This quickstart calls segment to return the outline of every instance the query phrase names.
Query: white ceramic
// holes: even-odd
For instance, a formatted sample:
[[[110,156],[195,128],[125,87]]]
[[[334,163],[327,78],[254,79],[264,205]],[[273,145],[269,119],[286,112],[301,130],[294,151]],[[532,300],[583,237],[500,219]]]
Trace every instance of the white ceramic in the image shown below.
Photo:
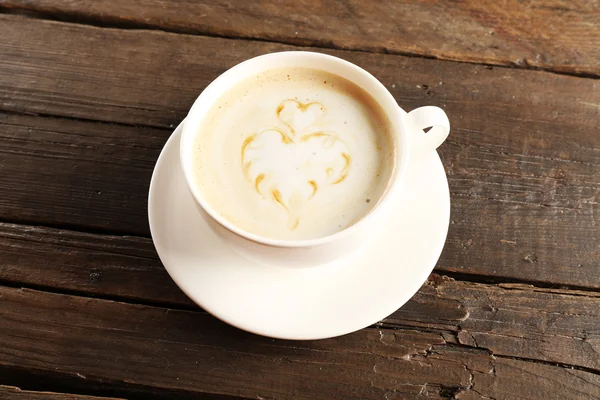
[[[406,167],[403,189],[405,193],[395,203],[389,216],[374,231],[374,240],[355,256],[315,268],[291,268],[274,265],[266,267],[240,256],[207,225],[187,187],[180,165],[180,125],[166,144],[155,167],[149,191],[149,220],[152,237],[161,260],[173,280],[193,301],[218,318],[236,327],[261,335],[289,339],[318,339],[346,334],[380,321],[402,306],[424,283],[439,258],[449,226],[450,206],[448,185],[441,161],[434,150],[414,152]]]
[[[419,108],[407,114],[399,107],[391,94],[380,82],[365,70],[349,62],[336,57],[314,52],[283,52],[264,55],[243,62],[228,70],[212,82],[195,101],[184,123],[180,151],[182,169],[190,190],[210,226],[239,253],[252,260],[265,265],[283,265],[299,267],[318,266],[344,258],[353,257],[375,238],[381,221],[385,221],[407,191],[401,189],[411,153],[432,152],[447,138],[449,131],[449,121],[442,109],[433,106]],[[313,240],[276,240],[259,236],[241,229],[225,219],[208,204],[198,186],[194,184],[193,161],[196,155],[195,143],[197,135],[202,133],[199,127],[214,103],[227,91],[245,79],[270,69],[291,67],[314,68],[340,76],[353,82],[369,93],[379,103],[391,122],[395,143],[396,164],[386,191],[371,211],[358,222],[335,234]],[[426,135],[422,129],[433,127]]]

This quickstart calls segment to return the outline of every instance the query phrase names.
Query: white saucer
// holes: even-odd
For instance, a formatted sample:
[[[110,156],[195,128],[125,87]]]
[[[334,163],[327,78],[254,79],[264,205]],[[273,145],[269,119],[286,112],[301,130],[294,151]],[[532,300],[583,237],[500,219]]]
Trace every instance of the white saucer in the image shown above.
[[[179,162],[179,145],[182,125],[180,124],[167,142],[158,160],[151,181],[149,197],[149,220],[152,237],[161,260],[173,280],[193,301],[218,318],[241,329],[265,336],[297,340],[326,338],[346,334],[371,325],[390,315],[412,297],[425,281],[437,262],[443,247],[449,226],[450,206],[448,183],[441,161],[435,151],[411,160],[405,178],[403,199],[381,229],[380,236],[360,254],[352,259],[312,268],[268,267],[253,263],[233,252],[208,226],[198,210],[186,186]]]

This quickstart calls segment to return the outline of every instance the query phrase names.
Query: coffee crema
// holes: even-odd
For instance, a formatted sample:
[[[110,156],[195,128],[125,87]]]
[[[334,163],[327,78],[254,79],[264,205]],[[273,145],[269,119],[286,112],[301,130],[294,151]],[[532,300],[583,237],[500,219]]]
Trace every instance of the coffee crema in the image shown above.
[[[386,190],[394,165],[395,155],[390,123],[380,105],[366,92],[355,84],[339,76],[319,70],[304,68],[281,68],[267,71],[242,81],[218,99],[200,125],[195,145],[194,179],[208,205],[232,224],[248,232],[272,239],[302,240],[320,238],[340,231],[357,222],[373,208]]]

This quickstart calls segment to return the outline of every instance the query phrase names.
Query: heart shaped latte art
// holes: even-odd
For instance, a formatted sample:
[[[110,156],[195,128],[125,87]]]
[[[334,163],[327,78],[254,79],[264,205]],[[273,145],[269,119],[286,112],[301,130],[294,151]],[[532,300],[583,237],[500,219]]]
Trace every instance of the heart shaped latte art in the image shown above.
[[[299,226],[303,206],[314,197],[319,195],[323,188],[328,185],[336,185],[344,181],[349,173],[352,159],[345,142],[334,132],[315,129],[313,125],[326,114],[326,107],[319,102],[303,103],[293,99],[288,99],[279,104],[276,110],[276,118],[285,125],[287,129],[268,128],[246,137],[241,148],[241,161],[244,175],[258,194],[269,200],[277,210],[284,210],[288,216],[288,229],[293,230]]]

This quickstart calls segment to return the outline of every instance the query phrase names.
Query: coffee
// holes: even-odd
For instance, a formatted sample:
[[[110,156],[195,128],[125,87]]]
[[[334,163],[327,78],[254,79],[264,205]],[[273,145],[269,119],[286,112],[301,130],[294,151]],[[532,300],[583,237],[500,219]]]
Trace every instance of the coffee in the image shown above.
[[[248,232],[272,239],[315,239],[338,232],[357,222],[373,208],[386,190],[394,165],[395,155],[390,123],[380,106],[369,94],[352,82],[331,73],[307,68],[282,68],[267,71],[247,79],[230,89],[217,101],[197,128],[193,174],[195,182],[209,206],[231,223]]]

